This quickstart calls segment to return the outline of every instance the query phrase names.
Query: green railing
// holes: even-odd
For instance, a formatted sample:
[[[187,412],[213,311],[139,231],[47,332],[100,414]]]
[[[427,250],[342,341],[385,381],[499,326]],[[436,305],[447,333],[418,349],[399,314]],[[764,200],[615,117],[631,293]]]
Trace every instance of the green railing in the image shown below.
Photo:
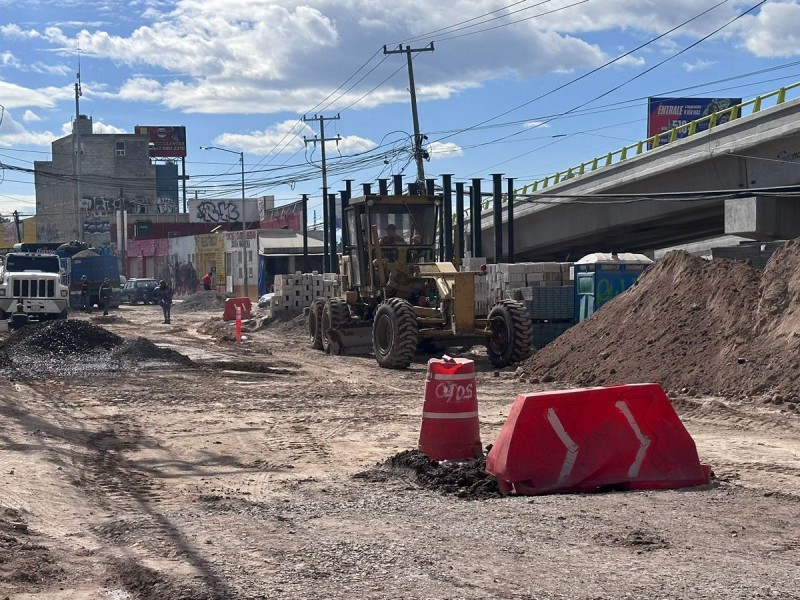
[[[623,161],[629,158],[640,155],[647,151],[665,145],[662,140],[666,138],[669,142],[694,135],[700,126],[708,123],[708,127],[704,131],[723,123],[743,117],[746,111],[750,116],[761,111],[769,100],[774,100],[775,107],[786,101],[788,92],[800,88],[799,82],[759,96],[749,101],[721,110],[699,119],[635,143],[565,170],[535,181],[515,190],[515,195],[525,195],[546,189],[551,186]],[[485,210],[491,206],[491,200],[482,202]],[[503,203],[507,200],[504,195]]]

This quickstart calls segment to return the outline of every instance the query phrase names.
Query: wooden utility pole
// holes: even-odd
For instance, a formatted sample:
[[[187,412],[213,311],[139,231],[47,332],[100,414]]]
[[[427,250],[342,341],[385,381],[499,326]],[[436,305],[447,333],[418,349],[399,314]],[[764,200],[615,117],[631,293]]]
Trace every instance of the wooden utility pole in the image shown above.
[[[323,243],[324,247],[323,270],[330,273],[336,272],[336,220],[335,210],[330,210],[328,194],[325,141],[334,141],[338,144],[341,138],[338,134],[335,138],[326,138],[324,130],[325,121],[340,120],[340,115],[338,114],[334,117],[325,117],[321,115],[315,115],[311,118],[303,117],[303,122],[318,121],[320,128],[320,135],[308,140],[304,135],[304,144],[320,142],[321,147],[323,218]]]
[[[413,69],[412,53],[428,51],[434,51],[434,45],[432,41],[428,47],[413,49],[408,45],[404,48],[400,44],[396,50],[390,50],[384,45],[384,55],[404,53],[407,55],[407,60],[411,101],[414,132],[414,155],[417,166],[417,180],[416,182],[417,194],[424,194],[426,184],[423,163],[423,158],[427,158],[427,154],[422,149],[423,136],[420,132],[416,101],[415,84],[414,80]]]

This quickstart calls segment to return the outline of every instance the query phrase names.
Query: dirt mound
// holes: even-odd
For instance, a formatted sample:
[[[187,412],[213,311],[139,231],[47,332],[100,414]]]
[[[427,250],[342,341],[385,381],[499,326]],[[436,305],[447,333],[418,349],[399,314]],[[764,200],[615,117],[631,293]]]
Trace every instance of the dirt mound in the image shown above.
[[[13,332],[0,346],[10,352],[28,352],[38,354],[60,355],[88,353],[97,350],[109,350],[123,343],[123,338],[101,327],[92,324],[84,320],[70,319],[49,322],[38,325],[28,326]]]
[[[129,341],[103,328],[84,320],[72,319],[29,325],[14,332],[0,344],[0,375],[11,378],[72,377],[90,376],[116,371],[132,362],[139,363],[156,361],[187,365],[191,364],[190,359],[172,350],[160,348],[142,337]]]
[[[172,308],[173,312],[191,312],[196,311],[223,310],[227,296],[223,293],[211,290],[212,291],[203,291],[197,292],[185,298],[183,301],[175,303]]]
[[[775,252],[763,274],[744,262],[721,259],[706,260],[678,251],[669,253],[644,273],[632,288],[612,300],[590,318],[572,328],[520,366],[520,374],[546,382],[553,380],[581,386],[645,382],[657,382],[669,390],[729,396],[749,396],[767,393],[796,398],[796,380],[800,377],[799,338],[795,333],[800,317],[800,241],[795,240]]]
[[[99,256],[99,253],[96,252],[90,249],[86,249],[81,251],[74,254],[72,258],[77,258],[90,257]]]
[[[141,336],[133,340],[125,340],[123,344],[112,351],[112,356],[119,359],[125,359],[137,362],[154,361],[176,363],[186,365],[191,365],[192,361],[186,356],[172,349],[166,348],[161,348],[146,338]]]
[[[235,327],[234,322],[225,321],[220,317],[208,319],[198,327],[197,332],[203,335],[206,335],[217,341],[232,342],[236,342]]]
[[[281,311],[274,314],[269,318],[265,320],[264,326],[274,331],[278,331],[288,333],[299,333],[304,335],[306,332],[306,319],[301,311],[288,310],[290,311]]]
[[[370,469],[355,475],[356,478],[374,482],[384,482],[393,478],[401,478],[411,476],[422,487],[445,494],[451,494],[465,499],[478,500],[501,497],[495,478],[485,472],[485,457],[462,462],[439,462],[431,460],[427,455],[415,450],[407,450],[399,453]]]

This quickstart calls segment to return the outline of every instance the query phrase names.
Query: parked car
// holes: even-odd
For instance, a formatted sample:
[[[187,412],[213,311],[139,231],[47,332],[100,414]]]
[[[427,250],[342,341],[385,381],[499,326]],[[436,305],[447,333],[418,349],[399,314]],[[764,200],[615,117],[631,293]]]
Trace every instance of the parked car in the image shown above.
[[[133,305],[140,302],[144,304],[155,304],[158,299],[158,280],[150,278],[136,278],[134,279],[128,279],[124,285],[121,292],[122,301],[127,302]]]

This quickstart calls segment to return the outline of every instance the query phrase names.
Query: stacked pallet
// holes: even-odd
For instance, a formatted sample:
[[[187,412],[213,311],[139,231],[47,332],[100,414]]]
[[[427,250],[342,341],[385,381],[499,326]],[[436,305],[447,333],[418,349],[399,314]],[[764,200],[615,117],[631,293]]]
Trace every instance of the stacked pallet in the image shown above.
[[[327,298],[338,294],[339,280],[339,275],[334,273],[319,273],[315,271],[311,273],[296,272],[292,275],[276,275],[274,282],[274,295],[272,301],[272,313],[286,311],[299,312],[310,305],[316,298]]]

